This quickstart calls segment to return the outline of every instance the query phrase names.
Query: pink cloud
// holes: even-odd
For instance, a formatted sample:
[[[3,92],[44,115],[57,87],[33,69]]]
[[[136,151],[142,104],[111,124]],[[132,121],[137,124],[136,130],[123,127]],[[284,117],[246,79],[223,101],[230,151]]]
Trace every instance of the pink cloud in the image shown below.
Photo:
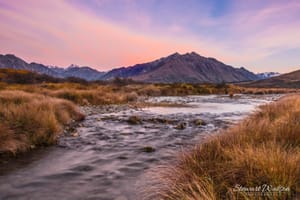
[[[0,28],[7,31],[1,33],[0,41],[2,45],[1,49],[2,53],[14,53],[29,60],[58,65],[68,65],[72,62],[82,65],[89,65],[97,67],[101,70],[107,70],[107,67],[126,65],[131,65],[138,62],[144,62],[173,52],[179,49],[188,51],[189,47],[186,45],[178,43],[175,41],[158,37],[152,37],[140,34],[122,27],[117,26],[95,17],[91,14],[80,12],[63,1],[40,1],[28,0],[21,7],[16,0],[10,3],[16,10],[10,10],[0,9]]]

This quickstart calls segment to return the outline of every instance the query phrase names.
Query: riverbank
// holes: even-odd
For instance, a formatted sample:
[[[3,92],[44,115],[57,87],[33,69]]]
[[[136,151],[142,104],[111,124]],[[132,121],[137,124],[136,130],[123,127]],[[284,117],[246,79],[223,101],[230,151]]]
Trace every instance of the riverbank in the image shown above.
[[[144,188],[145,192],[145,199],[180,199],[184,200],[199,199],[258,199],[262,198],[273,199],[292,199],[297,193],[299,196],[300,179],[300,95],[286,96],[276,102],[261,106],[259,111],[249,117],[241,123],[226,130],[218,134],[195,146],[192,150],[181,153],[178,157],[175,162],[168,165],[164,165],[149,173],[147,184]],[[250,190],[256,188],[256,193]],[[278,187],[282,191],[278,194]],[[263,190],[264,185],[268,188]]]

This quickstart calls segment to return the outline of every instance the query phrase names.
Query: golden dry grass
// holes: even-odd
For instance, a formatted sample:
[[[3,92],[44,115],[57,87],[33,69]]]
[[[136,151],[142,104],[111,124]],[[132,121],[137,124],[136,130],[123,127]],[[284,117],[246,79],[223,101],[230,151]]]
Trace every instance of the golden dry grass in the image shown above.
[[[76,120],[80,120],[84,118],[75,105],[68,101],[37,94],[32,94],[21,91],[0,91],[0,153],[10,153],[14,154],[27,151],[34,146],[39,146],[52,144],[56,142],[57,138],[62,131],[63,126],[69,123],[72,119]]]
[[[285,93],[297,92],[297,89],[270,89],[244,88],[229,84],[222,84],[218,85],[208,84],[145,84],[135,84],[119,86],[120,85],[108,84],[104,85],[91,83],[86,85],[75,83],[53,83],[31,84],[10,84],[0,83],[0,90],[19,90],[31,93],[35,93],[69,100],[80,105],[96,105],[119,104],[129,103],[137,101],[138,98],[142,96],[178,96],[191,95],[214,94],[224,94],[233,95],[238,93],[253,94],[262,94]]]
[[[126,89],[126,87],[119,87],[112,85],[99,85],[97,84],[83,85],[75,83],[43,83],[45,84],[24,85],[14,84],[2,85],[3,90],[19,90],[31,93],[35,93],[57,98],[64,99],[68,100],[80,105],[97,105],[118,104],[122,104],[137,101],[138,95],[134,90],[130,89]],[[0,89],[1,91],[1,84]]]
[[[292,195],[300,194],[300,95],[292,95],[284,98],[278,101],[268,105],[261,106],[261,109],[238,125],[223,132],[194,147],[192,150],[181,153],[175,162],[170,165],[165,165],[160,167],[150,174],[150,182],[145,190],[144,199],[176,199],[189,200],[194,199],[198,200],[207,199],[293,199]],[[291,191],[282,196],[251,197],[247,193],[241,192],[238,193],[233,190],[236,184],[246,187],[250,187],[261,186],[265,184],[275,187],[279,186],[288,187]]]

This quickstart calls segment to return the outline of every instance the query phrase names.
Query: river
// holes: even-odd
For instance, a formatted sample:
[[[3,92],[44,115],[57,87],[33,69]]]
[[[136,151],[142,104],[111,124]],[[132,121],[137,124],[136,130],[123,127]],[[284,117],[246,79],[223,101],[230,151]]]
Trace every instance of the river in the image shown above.
[[[237,123],[251,113],[258,109],[259,105],[265,104],[277,99],[279,95],[240,95],[233,98],[220,95],[210,95],[206,96],[164,97],[155,97],[145,100],[152,103],[178,103],[184,106],[134,108],[126,106],[82,107],[83,112],[87,114],[86,120],[80,123],[73,133],[60,138],[58,145],[51,147],[40,149],[18,157],[0,165],[0,199],[41,199],[45,200],[68,199],[73,200],[88,199],[111,200],[109,199],[126,200],[139,199],[137,187],[142,184],[145,172],[150,169],[162,163],[171,161],[176,153],[184,148],[188,148],[197,142],[201,142],[207,137],[213,134],[217,134],[219,130]]]

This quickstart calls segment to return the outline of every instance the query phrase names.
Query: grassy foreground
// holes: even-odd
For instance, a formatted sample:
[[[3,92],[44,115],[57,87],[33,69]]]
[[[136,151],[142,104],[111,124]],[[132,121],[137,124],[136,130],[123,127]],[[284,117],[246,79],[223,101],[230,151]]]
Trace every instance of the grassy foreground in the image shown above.
[[[62,99],[53,98],[48,96],[36,94],[32,94],[21,91],[0,91],[0,154],[5,153],[14,154],[27,151],[36,146],[40,146],[49,145],[55,143],[64,126],[71,122],[71,120],[82,120],[84,117],[73,103]]]
[[[296,194],[300,198],[300,95],[294,95],[282,98],[278,101],[268,105],[261,106],[261,109],[238,125],[222,132],[223,133],[219,134],[196,146],[191,150],[180,154],[174,164],[162,166],[150,173],[150,180],[152,187],[148,185],[144,195],[145,199],[163,199],[200,200],[223,199],[294,199]],[[264,186],[264,184],[271,187],[263,189],[255,196],[246,192],[247,188],[254,188],[258,186]],[[276,192],[271,195],[267,191],[281,186],[287,188],[291,191],[283,191],[281,196]]]

